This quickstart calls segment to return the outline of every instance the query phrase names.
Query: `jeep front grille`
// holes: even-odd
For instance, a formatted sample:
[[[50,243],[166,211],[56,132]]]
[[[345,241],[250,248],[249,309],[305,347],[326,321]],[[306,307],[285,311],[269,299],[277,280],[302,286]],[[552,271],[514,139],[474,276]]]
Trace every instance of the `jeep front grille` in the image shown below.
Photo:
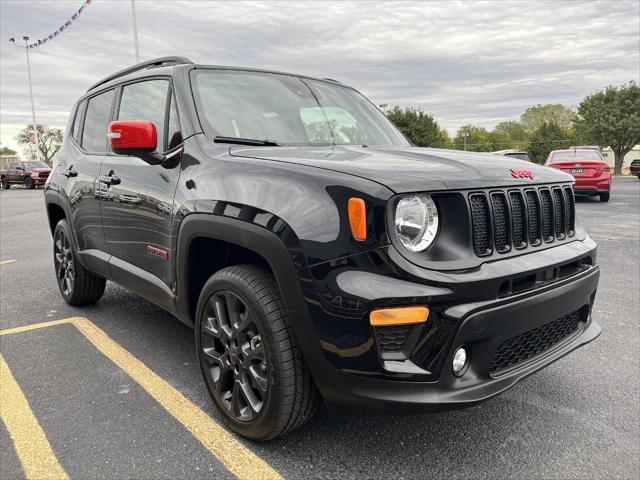
[[[469,195],[473,246],[476,255],[482,257],[495,253],[502,254],[509,252],[512,248],[519,249],[562,240],[575,235],[575,209],[573,191],[570,186],[554,186],[550,187],[525,188],[485,192],[474,192]]]

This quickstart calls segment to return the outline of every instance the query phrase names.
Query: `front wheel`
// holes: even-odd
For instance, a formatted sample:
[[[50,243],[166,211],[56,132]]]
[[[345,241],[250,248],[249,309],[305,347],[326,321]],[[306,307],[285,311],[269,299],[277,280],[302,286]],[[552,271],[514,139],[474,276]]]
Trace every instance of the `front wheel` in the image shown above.
[[[26,177],[24,180],[24,184],[26,188],[31,189],[32,189],[36,186],[35,185],[31,177]]]
[[[607,193],[600,193],[599,196],[601,202],[608,202],[610,198],[610,192],[605,192]]]
[[[311,418],[319,401],[317,390],[305,365],[289,324],[287,312],[283,305],[276,282],[268,270],[252,265],[226,267],[212,276],[204,286],[198,302],[196,326],[196,345],[198,358],[207,388],[226,424],[238,434],[254,440],[268,440],[285,434],[298,427]]]
[[[54,231],[54,264],[57,282],[61,293],[66,302],[75,306],[93,304],[101,298],[105,290],[106,280],[95,275],[79,264],[71,242],[71,232],[65,219],[59,221]]]

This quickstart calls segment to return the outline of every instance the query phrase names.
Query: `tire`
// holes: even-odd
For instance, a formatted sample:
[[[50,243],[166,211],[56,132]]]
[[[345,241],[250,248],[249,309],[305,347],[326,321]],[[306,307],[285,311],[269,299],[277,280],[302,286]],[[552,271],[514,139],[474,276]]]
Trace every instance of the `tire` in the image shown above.
[[[54,231],[54,264],[57,283],[64,300],[70,305],[79,306],[93,304],[101,298],[105,290],[106,280],[95,275],[86,269],[79,263],[71,241],[71,232],[65,219],[58,222]]]
[[[600,193],[599,195],[600,201],[605,203],[609,201],[610,197],[610,192],[605,192],[607,193]]]
[[[206,385],[217,408],[229,428],[239,434],[253,440],[269,440],[287,433],[299,427],[312,417],[319,402],[319,395],[308,370],[305,365],[288,321],[288,316],[274,278],[266,269],[251,265],[226,267],[213,275],[204,285],[198,301],[195,333],[197,354]]]
[[[1,187],[6,190],[10,189],[10,185],[9,180],[5,177],[3,176],[1,179]]]
[[[35,186],[31,177],[26,177],[24,180],[24,184],[26,188],[31,189],[33,189]]]

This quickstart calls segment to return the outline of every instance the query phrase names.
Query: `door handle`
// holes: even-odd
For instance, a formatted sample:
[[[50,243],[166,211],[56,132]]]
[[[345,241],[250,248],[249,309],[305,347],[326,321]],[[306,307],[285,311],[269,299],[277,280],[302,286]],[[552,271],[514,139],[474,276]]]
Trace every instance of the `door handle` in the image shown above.
[[[121,183],[121,182],[120,178],[116,176],[113,170],[111,171],[110,171],[109,175],[100,175],[98,178],[98,182],[106,184],[110,186],[113,185],[117,185]]]
[[[62,175],[63,175],[67,177],[75,177],[79,174],[78,173],[77,171],[73,169],[73,166],[70,166],[68,169],[64,169],[62,173]]]

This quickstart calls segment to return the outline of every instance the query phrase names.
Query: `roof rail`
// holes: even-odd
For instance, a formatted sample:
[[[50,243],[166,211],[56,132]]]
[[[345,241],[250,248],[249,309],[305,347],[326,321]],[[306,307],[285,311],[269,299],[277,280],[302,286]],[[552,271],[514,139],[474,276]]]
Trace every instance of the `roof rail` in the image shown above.
[[[101,85],[109,82],[117,78],[142,70],[150,68],[168,65],[191,64],[194,62],[184,57],[174,56],[167,56],[139,63],[135,65],[119,71],[111,75],[92,85],[87,91],[90,91]]]

